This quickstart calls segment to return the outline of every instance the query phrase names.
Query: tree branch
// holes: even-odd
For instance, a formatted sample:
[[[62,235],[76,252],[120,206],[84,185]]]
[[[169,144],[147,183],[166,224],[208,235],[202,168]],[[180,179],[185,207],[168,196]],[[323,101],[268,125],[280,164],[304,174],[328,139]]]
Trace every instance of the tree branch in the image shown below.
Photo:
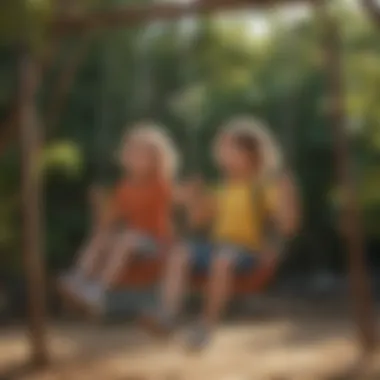
[[[52,22],[51,29],[52,33],[61,35],[106,27],[129,27],[155,20],[171,20],[178,19],[193,14],[207,14],[215,12],[232,10],[246,8],[267,8],[276,5],[282,5],[294,3],[317,3],[322,0],[203,0],[199,0],[189,5],[175,3],[171,4],[160,3],[152,5],[146,5],[119,7],[110,10],[88,13],[89,14],[81,13],[68,15],[57,18]]]
[[[16,95],[11,99],[9,108],[8,115],[5,120],[0,123],[0,158],[5,148],[18,136],[18,130],[17,125],[18,115],[17,98],[18,94],[14,94]],[[53,58],[57,50],[56,46],[52,46],[51,43],[48,48],[47,48],[37,64],[37,69],[39,72],[40,77],[49,70],[53,62]]]
[[[379,6],[376,2],[376,0],[362,0],[362,4],[363,6],[366,10],[368,14],[377,25],[380,26],[380,3]]]

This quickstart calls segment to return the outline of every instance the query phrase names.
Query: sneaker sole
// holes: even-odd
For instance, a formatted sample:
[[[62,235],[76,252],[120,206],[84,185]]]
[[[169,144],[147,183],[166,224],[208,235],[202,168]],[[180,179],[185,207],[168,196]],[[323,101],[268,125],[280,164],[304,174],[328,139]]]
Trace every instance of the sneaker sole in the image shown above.
[[[87,302],[77,294],[73,291],[69,289],[62,283],[58,282],[58,291],[64,301],[64,302],[68,309],[79,313],[92,320],[97,321],[102,317],[102,312],[100,308],[95,307]]]

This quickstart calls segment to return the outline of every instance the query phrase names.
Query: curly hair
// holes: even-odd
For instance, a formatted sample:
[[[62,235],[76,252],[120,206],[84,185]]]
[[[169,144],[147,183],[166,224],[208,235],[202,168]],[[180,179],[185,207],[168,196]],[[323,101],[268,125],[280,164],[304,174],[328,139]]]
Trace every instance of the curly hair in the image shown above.
[[[273,173],[277,172],[282,169],[283,163],[283,156],[279,145],[267,127],[261,122],[254,118],[247,116],[238,116],[228,121],[222,128],[222,130],[216,140],[215,146],[217,147],[223,137],[228,135],[234,138],[240,146],[249,152],[257,152],[259,156],[261,165],[260,176],[264,177]]]
[[[173,141],[169,135],[164,129],[164,128],[153,122],[145,121],[137,123],[127,130],[122,139],[121,148],[122,150],[127,143],[133,139],[138,139],[155,148],[159,157],[159,164],[162,176],[170,181],[175,179],[179,166],[179,158],[177,150]]]

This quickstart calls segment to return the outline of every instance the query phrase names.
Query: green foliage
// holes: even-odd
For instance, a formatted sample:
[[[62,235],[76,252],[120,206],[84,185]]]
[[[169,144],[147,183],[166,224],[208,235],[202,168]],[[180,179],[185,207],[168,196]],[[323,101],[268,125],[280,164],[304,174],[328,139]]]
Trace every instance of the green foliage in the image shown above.
[[[81,152],[75,144],[71,142],[61,141],[55,144],[51,144],[46,147],[42,155],[41,170],[48,174],[53,172],[69,179],[74,179],[81,176],[83,169],[83,160],[81,156]]]
[[[268,33],[252,34],[252,22],[243,19],[229,20],[209,17],[197,20],[192,35],[185,35],[182,22],[157,23],[148,27],[114,30],[103,30],[93,34],[85,47],[89,49],[79,65],[56,130],[47,132],[51,138],[43,153],[42,166],[45,177],[46,216],[48,261],[50,268],[57,269],[69,264],[87,228],[87,187],[95,182],[111,187],[119,175],[114,156],[124,129],[140,118],[153,118],[167,127],[183,154],[184,172],[201,171],[211,180],[216,174],[210,151],[211,142],[224,120],[241,113],[252,114],[265,120],[278,137],[299,180],[304,202],[305,225],[296,254],[320,256],[320,252],[311,252],[305,245],[311,238],[323,242],[327,262],[335,255],[336,227],[332,212],[340,202],[333,195],[336,184],[332,162],[334,157],[331,126],[326,118],[326,78],[323,71],[323,52],[321,46],[321,26],[314,16],[291,22],[280,13],[272,17],[268,15]],[[378,167],[380,144],[380,70],[379,32],[359,12],[338,4],[337,13],[342,33],[348,128],[352,142],[360,196],[369,236],[379,237],[380,203],[380,185]],[[27,37],[37,44],[45,44],[45,28],[51,15],[51,3],[47,0],[7,0],[0,17],[0,39],[15,44]],[[1,157],[1,172],[4,178],[0,183],[0,251],[15,256],[19,250],[19,186],[17,154]],[[41,93],[41,115],[45,111],[56,82],[67,61],[67,55],[75,51],[76,37],[60,41],[55,64],[46,74]],[[14,73],[13,56],[8,50],[0,50],[0,55],[9,61],[0,59],[0,112],[6,109],[12,94]],[[118,0],[113,2],[95,1],[80,2],[80,6],[101,9],[128,1]],[[18,23],[7,22],[16,18]]]
[[[31,43],[36,47],[41,47],[45,35],[45,31],[51,12],[51,0],[4,0],[2,3],[2,9],[0,15],[0,43],[7,44]]]

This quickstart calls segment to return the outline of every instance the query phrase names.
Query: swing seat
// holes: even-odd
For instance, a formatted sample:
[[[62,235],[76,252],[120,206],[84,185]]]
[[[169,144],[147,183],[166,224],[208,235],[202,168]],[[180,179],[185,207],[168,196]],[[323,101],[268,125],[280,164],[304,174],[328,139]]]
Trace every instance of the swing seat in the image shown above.
[[[117,285],[107,293],[107,296],[105,301],[103,317],[107,317],[116,318],[120,317],[125,318],[126,315],[134,315],[140,311],[149,308],[155,304],[157,295],[156,290],[161,279],[166,257],[163,256],[155,260],[137,257],[129,264],[129,268],[123,272]],[[264,266],[242,275],[236,275],[234,281],[234,286],[233,297],[239,298],[253,295],[263,292],[274,276],[279,263],[273,263]],[[191,279],[191,288],[194,293],[198,294],[204,291],[208,278],[207,274],[202,275],[194,274]]]
[[[162,271],[164,264],[164,255],[160,255],[154,258],[136,257],[132,259],[127,268],[121,272],[120,276],[115,286],[115,289],[118,290],[129,288],[138,288],[140,289],[153,286],[160,280]]]
[[[128,266],[120,275],[118,280],[113,288],[107,292],[101,315],[97,315],[97,317],[124,317],[127,315],[132,315],[154,304],[156,297],[156,292],[157,286],[161,279],[167,255],[163,252],[154,258],[141,256],[136,256],[130,261]],[[233,297],[238,297],[254,295],[263,292],[274,276],[279,263],[275,261],[243,274],[237,274],[234,279],[233,292]],[[203,292],[207,283],[208,276],[205,272],[204,274],[194,274],[191,278],[191,289],[196,294]]]
[[[130,288],[137,289],[141,289],[153,287],[160,281],[162,274],[166,255],[163,254],[155,258],[148,258],[136,257],[121,274],[115,290],[119,291]],[[264,290],[275,275],[278,265],[276,261],[266,264],[245,273],[235,275],[233,288],[236,295],[257,294]],[[208,274],[197,274],[192,275],[191,282],[192,288],[196,291],[203,291],[208,279]]]
[[[273,262],[261,266],[253,270],[243,274],[236,274],[234,278],[233,289],[233,295],[238,296],[251,295],[261,293],[268,286],[270,282],[274,277],[278,266],[278,262]],[[207,274],[195,274],[192,279],[192,286],[195,291],[203,291],[207,283],[208,278]]]
[[[129,315],[134,315],[142,310],[148,308],[154,303],[156,294],[156,287],[162,277],[162,273],[165,262],[165,255],[163,254],[153,258],[149,258],[137,256],[132,259],[127,268],[121,272],[118,280],[112,290],[108,291],[105,302],[103,316],[113,318],[124,318]]]

